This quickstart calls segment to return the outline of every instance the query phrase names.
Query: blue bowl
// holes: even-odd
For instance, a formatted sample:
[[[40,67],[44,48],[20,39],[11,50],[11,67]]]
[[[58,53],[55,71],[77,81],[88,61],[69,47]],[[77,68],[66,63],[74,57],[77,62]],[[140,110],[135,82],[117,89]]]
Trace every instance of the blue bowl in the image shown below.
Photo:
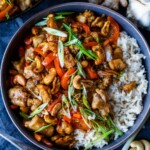
[[[8,92],[7,94],[8,88],[6,82],[8,78],[8,71],[10,64],[10,60],[12,60],[16,55],[16,50],[25,37],[26,37],[30,30],[33,25],[41,20],[50,13],[54,12],[67,11],[71,11],[82,12],[87,9],[91,10],[98,14],[102,14],[103,13],[107,15],[111,16],[119,23],[123,30],[125,30],[130,36],[135,38],[137,41],[141,49],[141,53],[143,53],[146,57],[145,61],[144,59],[143,62],[144,67],[145,65],[146,71],[146,76],[148,81],[150,82],[150,57],[149,48],[145,40],[137,28],[129,21],[126,18],[119,14],[107,8],[100,6],[88,3],[82,3],[78,2],[74,3],[67,3],[63,4],[53,7],[51,7],[37,14],[28,20],[16,33],[13,37],[8,46],[6,50],[2,61],[1,68],[1,90],[4,104],[7,111],[12,121],[20,132],[31,142],[40,148],[45,149],[62,149],[57,147],[51,148],[49,148],[43,144],[36,141],[31,134],[31,132],[26,130],[21,124],[22,124],[20,119],[16,113],[12,110],[10,109],[10,105],[8,97]],[[134,133],[140,129],[146,120],[150,111],[150,101],[149,103],[150,95],[150,88],[148,85],[147,93],[148,93],[143,99],[143,106],[144,104],[143,110],[139,116],[138,115],[134,125],[121,137],[114,141],[111,141],[109,144],[102,148],[102,150],[112,150],[116,148],[122,144],[134,134]]]

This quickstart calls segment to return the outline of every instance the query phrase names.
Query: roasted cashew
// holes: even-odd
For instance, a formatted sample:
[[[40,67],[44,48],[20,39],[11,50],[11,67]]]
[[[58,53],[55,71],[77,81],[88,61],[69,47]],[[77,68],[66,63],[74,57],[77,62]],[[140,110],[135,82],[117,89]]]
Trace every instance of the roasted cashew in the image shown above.
[[[37,87],[39,94],[42,98],[43,103],[50,102],[52,99],[52,97],[49,89],[47,89],[49,88],[41,84],[39,84],[35,87]]]
[[[130,150],[144,150],[144,144],[143,146],[142,142],[138,141],[134,141],[129,145],[131,146]]]
[[[103,36],[107,36],[109,32],[110,25],[110,21],[106,21],[101,29],[101,33]]]
[[[143,139],[139,141],[143,143],[142,144],[144,145],[145,150],[150,150],[150,145],[149,141]]]
[[[52,82],[55,77],[57,73],[56,74],[56,69],[55,68],[51,68],[49,71],[49,74],[45,76],[43,80],[44,84],[48,85]]]
[[[61,103],[57,103],[53,108],[51,112],[51,116],[56,116],[58,112],[61,108],[61,106],[62,108]]]
[[[16,84],[18,83],[19,84],[23,86],[27,85],[26,84],[26,79],[25,78],[22,74],[18,74],[14,76],[13,83]]]
[[[36,56],[34,61],[36,66],[35,67],[33,71],[37,73],[41,72],[44,68],[42,64],[42,62],[39,56]]]
[[[44,119],[46,123],[53,124],[57,124],[57,118],[55,117],[53,117],[49,115],[44,115]]]
[[[75,89],[81,89],[81,81],[80,83],[81,79],[81,76],[80,75],[76,75],[73,80],[73,85]]]

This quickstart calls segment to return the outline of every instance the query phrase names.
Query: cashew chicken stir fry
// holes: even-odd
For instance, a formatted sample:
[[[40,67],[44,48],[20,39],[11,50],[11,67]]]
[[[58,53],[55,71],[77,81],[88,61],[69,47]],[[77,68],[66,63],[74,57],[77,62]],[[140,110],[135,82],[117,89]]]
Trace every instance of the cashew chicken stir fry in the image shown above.
[[[25,37],[24,44],[19,47],[18,52],[19,55],[18,60],[12,61],[12,67],[9,71],[10,76],[9,81],[10,85],[9,92],[9,97],[11,101],[11,108],[17,111],[23,119],[23,125],[31,131],[36,140],[44,143],[50,147],[55,145],[72,148],[76,143],[74,131],[77,129],[87,132],[91,130],[96,130],[96,132],[100,132],[102,136],[108,141],[114,132],[121,136],[122,132],[118,129],[113,121],[113,115],[109,97],[108,96],[108,90],[111,84],[118,82],[120,74],[122,73],[127,66],[122,57],[122,52],[121,48],[117,46],[116,42],[119,36],[119,26],[115,20],[110,16],[106,17],[104,14],[97,16],[91,10],[86,10],[85,12],[78,14],[74,12],[59,12],[54,14],[50,14],[40,22],[39,22],[32,27],[31,32],[28,37]],[[137,84],[133,82],[121,86],[120,89],[127,93],[134,89]]]

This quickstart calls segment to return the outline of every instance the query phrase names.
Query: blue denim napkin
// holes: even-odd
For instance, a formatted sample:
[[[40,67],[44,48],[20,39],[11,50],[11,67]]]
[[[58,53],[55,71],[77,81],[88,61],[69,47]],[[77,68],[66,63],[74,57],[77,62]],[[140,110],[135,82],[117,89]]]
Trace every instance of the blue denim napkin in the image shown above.
[[[22,16],[13,20],[7,21],[9,22],[0,23],[0,64],[7,45],[14,34],[23,24],[25,21],[33,15],[42,10],[48,7],[48,6],[52,6],[58,4],[67,2],[71,2],[71,0],[59,0],[53,1],[47,0],[43,0],[43,2],[35,8],[30,11]],[[4,130],[3,131],[29,145],[33,146],[28,140],[23,137],[13,124],[8,116],[3,104],[2,99],[0,94],[0,130]],[[148,120],[146,124],[142,129],[138,136],[137,135],[137,139],[144,138],[150,140],[150,120]],[[0,150],[16,150],[16,148],[11,145],[11,144],[0,138]],[[86,0],[82,0],[79,2],[86,2]],[[117,149],[117,150],[121,150],[121,147]],[[37,150],[40,148],[36,148]],[[75,3],[76,0],[74,0]]]

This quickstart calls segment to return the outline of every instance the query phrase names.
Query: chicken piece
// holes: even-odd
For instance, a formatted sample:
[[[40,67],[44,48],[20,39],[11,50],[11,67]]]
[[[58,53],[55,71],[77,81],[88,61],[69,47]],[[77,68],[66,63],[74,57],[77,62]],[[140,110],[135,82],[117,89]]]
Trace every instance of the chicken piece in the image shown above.
[[[104,21],[104,24],[101,29],[101,35],[106,37],[109,33],[110,25],[110,21],[106,21],[105,23]]]
[[[46,38],[47,42],[57,42],[58,41],[58,37],[54,35],[48,34],[46,32],[45,36],[46,34]]]
[[[108,114],[110,111],[110,105],[107,103],[108,99],[107,94],[104,90],[98,89],[96,89],[96,93],[93,94],[92,107],[92,109],[98,109],[103,117],[105,118]]]
[[[35,26],[33,27],[32,27],[31,31],[33,35],[38,35],[40,33],[41,29],[40,27]]]
[[[31,62],[34,61],[35,56],[33,47],[30,47],[26,49],[25,54],[25,59],[27,62]]]
[[[41,35],[37,35],[32,37],[33,43],[34,48],[38,47],[39,44],[43,42],[44,38],[44,35],[42,33]]]
[[[34,89],[35,87],[34,81],[32,79],[28,79],[26,83],[26,88],[29,89]]]
[[[76,62],[72,55],[69,51],[68,49],[66,52],[65,50],[64,61],[65,68],[69,69],[75,66]]]
[[[80,50],[74,45],[70,45],[69,47],[69,51],[70,50],[72,54],[78,54],[76,53]]]
[[[35,71],[33,71],[36,65],[35,62],[32,62],[30,65],[25,67],[24,69],[24,73],[23,74],[26,79],[33,78],[31,79],[37,80],[41,80],[41,75],[36,73],[33,72]]]
[[[23,11],[32,6],[32,3],[31,2],[33,1],[29,0],[17,0],[17,4],[18,4],[20,9],[22,10],[20,11]]]
[[[96,17],[95,21],[94,19],[91,25],[91,27],[100,27],[101,28],[104,24],[104,22],[101,17]]]
[[[71,134],[73,131],[73,127],[69,124],[66,122],[64,121],[60,124],[62,125],[57,125],[56,130],[60,135]]]
[[[103,78],[103,83],[104,87],[108,88],[111,84],[112,82],[112,77],[108,76]]]
[[[122,86],[122,90],[126,92],[127,93],[128,93],[134,89],[135,89],[136,85],[135,81],[133,81],[128,84],[126,84]]]
[[[115,49],[113,53],[113,59],[122,59],[123,55],[123,53],[120,47],[119,47],[115,48]]]
[[[92,105],[92,109],[96,110],[94,109],[100,109],[104,108],[105,104],[105,102],[103,101],[98,93],[94,93],[93,96]]]
[[[58,27],[56,21],[54,20],[54,16],[55,15],[52,14],[48,15],[48,17],[49,18],[47,22],[47,27],[54,28],[54,29],[58,29]]]
[[[101,4],[107,7],[111,8],[115,10],[118,10],[119,8],[119,2],[123,7],[127,7],[128,3],[127,0],[103,0],[105,1]]]
[[[11,100],[12,104],[22,107],[26,107],[26,101],[30,95],[31,94],[28,94],[26,90],[24,90],[26,89],[20,86],[16,86],[14,87],[10,89],[9,89],[8,93],[9,97]]]
[[[105,53],[103,49],[100,45],[95,45],[97,46],[92,46],[92,50],[97,54],[98,58],[95,59],[95,65],[99,65],[103,63],[105,59]]]
[[[55,94],[59,91],[60,87],[60,79],[57,77],[55,77],[52,83],[52,87],[51,92],[53,94]]]
[[[42,101],[38,99],[33,98],[32,100],[30,97],[27,101],[27,106],[30,106],[32,111],[33,111],[42,104]]]
[[[25,99],[29,97],[30,96],[25,89],[26,88],[24,88],[20,86],[16,86],[10,89],[9,90],[8,94],[10,99]]]
[[[23,57],[18,61],[13,61],[12,63],[14,67],[19,73],[23,73],[23,71],[25,64],[25,58]]]
[[[56,42],[51,41],[49,42],[44,42],[39,44],[38,47],[42,49],[44,54],[48,52],[48,51],[52,51],[53,53],[57,53],[58,46]]]
[[[99,37],[98,32],[90,32],[90,34],[97,43],[99,41]]]
[[[20,110],[20,111],[24,113],[28,113],[29,109],[28,107],[22,107],[21,105]]]
[[[120,59],[116,59],[109,62],[109,67],[113,70],[123,70],[128,66]]]
[[[51,141],[60,146],[64,147],[68,147],[69,145],[69,148],[73,147],[74,143],[75,145],[74,138],[70,135],[64,136],[56,135],[52,137],[51,136]]]
[[[47,89],[49,88],[41,84],[39,84],[36,86],[39,92],[39,95],[42,97],[43,103],[48,103],[52,101],[52,98],[50,89]]]
[[[51,124],[57,124],[57,118],[55,117],[53,117],[49,115],[44,115],[44,119],[46,123]]]
[[[80,15],[77,16],[77,21],[84,23],[89,22],[87,23],[91,23],[95,18],[95,16],[93,12],[89,10],[85,10],[85,12],[80,14]]]
[[[24,125],[26,126],[24,127],[31,129],[29,130],[35,131],[42,127],[43,126],[47,125],[46,124],[42,118],[41,118],[37,115],[35,115],[31,120],[27,121],[25,121]],[[52,126],[51,126],[47,128],[46,129],[41,131],[40,133],[44,134],[46,136],[51,137],[53,135],[54,131],[54,127]]]

